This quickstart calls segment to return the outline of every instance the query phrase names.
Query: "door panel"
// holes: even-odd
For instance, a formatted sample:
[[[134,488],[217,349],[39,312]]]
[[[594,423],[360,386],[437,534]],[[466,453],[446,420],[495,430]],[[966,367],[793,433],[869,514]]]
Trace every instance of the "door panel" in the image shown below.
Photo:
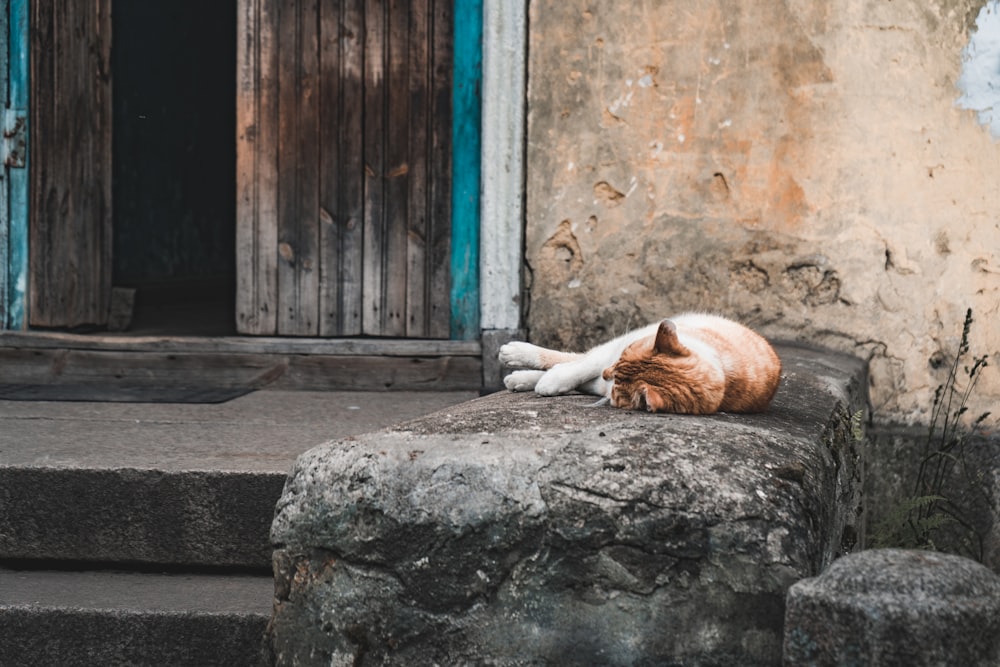
[[[278,3],[278,136],[278,243],[277,282],[278,294],[277,333],[283,335],[314,335],[318,332],[320,259],[319,244],[319,96],[320,83],[317,14],[317,0],[286,0]]]
[[[239,11],[238,86],[237,325],[241,333],[324,336],[366,335],[448,338],[450,322],[450,223],[452,0],[343,0],[334,3],[311,0],[241,0]]]
[[[31,5],[31,122],[33,131],[30,166],[30,292],[28,312],[30,325],[44,327],[70,327],[107,324],[111,283],[111,87],[110,64],[111,21],[110,0],[79,2],[72,0],[32,0]]]
[[[328,118],[320,126],[320,144],[323,148],[320,157],[320,242],[324,266],[320,277],[321,303],[330,305],[323,310],[319,322],[321,336],[354,335],[361,332],[364,239],[365,181],[363,139],[364,57],[362,37],[365,23],[364,0],[341,0],[339,14],[327,11],[322,18],[321,33],[322,44],[321,70],[332,75],[324,81],[321,92],[321,106]],[[339,223],[335,223],[334,214],[338,214]]]

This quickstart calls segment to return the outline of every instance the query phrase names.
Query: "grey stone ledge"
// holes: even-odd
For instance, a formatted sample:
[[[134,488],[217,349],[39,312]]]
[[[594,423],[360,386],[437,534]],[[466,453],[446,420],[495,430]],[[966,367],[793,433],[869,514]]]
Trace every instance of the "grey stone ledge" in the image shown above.
[[[993,667],[1000,664],[1000,577],[984,566],[963,557],[932,552],[883,549],[852,554],[838,560],[819,576],[793,584],[787,599],[784,660],[787,667],[836,665],[929,667],[955,665],[966,667]]]
[[[480,664],[509,665],[776,664],[780,661],[785,593],[795,581],[816,575],[856,543],[860,509],[861,447],[850,435],[850,416],[866,406],[866,367],[861,360],[820,350],[780,346],[785,375],[771,411],[763,415],[661,416],[594,406],[594,397],[498,393],[378,432],[325,444],[302,454],[286,484],[270,534],[275,545],[276,607],[269,638],[275,664],[285,665],[340,664]]]

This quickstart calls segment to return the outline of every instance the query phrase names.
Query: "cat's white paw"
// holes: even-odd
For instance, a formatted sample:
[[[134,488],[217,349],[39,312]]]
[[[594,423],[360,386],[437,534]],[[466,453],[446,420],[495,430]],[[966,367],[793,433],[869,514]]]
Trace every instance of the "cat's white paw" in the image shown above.
[[[580,383],[580,380],[569,364],[563,364],[546,371],[544,374],[537,382],[534,389],[537,394],[543,396],[554,396],[566,394],[575,390]]]
[[[504,383],[507,389],[511,391],[518,392],[530,391],[535,389],[537,383],[546,372],[538,370],[518,370],[507,375],[504,379]]]
[[[537,369],[541,368],[541,356],[540,352],[542,348],[526,342],[516,341],[505,344],[501,347],[498,356],[499,361],[505,366],[511,368],[516,368]]]

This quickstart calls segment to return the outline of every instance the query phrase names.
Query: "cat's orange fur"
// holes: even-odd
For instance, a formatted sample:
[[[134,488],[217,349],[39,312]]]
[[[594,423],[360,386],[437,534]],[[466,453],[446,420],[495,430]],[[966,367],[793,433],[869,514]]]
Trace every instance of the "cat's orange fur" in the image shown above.
[[[585,354],[565,353],[517,342],[502,346],[499,360],[512,368],[535,369],[515,371],[505,378],[506,387],[515,391],[533,390],[540,395],[554,395],[576,390],[607,396],[614,406],[660,412],[707,414],[718,411],[735,412],[760,412],[767,409],[780,383],[781,363],[773,349],[764,338],[742,325],[722,317],[695,313],[681,315],[630,333],[594,348]]]
[[[706,349],[681,343],[676,326],[669,319],[661,322],[655,335],[638,340],[627,347],[617,362],[602,373],[603,379],[613,381],[610,398],[614,406],[661,412],[696,414],[710,414],[718,411],[748,413],[765,411],[776,392],[780,381],[781,363],[773,349],[761,336],[737,323],[713,317],[710,321],[687,326],[686,335],[706,344]],[[706,354],[714,354],[718,361],[706,358]]]

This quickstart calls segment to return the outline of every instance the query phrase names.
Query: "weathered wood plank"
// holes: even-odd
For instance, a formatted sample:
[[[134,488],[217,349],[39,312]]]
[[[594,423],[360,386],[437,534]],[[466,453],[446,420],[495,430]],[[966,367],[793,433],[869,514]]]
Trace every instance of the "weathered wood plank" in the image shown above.
[[[452,101],[455,17],[453,0],[431,0],[431,63],[432,71],[430,123],[431,143],[429,178],[430,187],[428,253],[427,266],[431,268],[428,280],[430,337],[447,338],[451,335],[453,313],[451,304],[452,210]]]
[[[29,351],[0,347],[0,360],[6,370],[0,382],[7,384],[34,384],[63,383],[75,385],[109,383],[123,383],[131,385],[152,385],[193,384],[200,378],[207,384],[226,386],[249,383],[261,379],[272,381],[282,374],[287,367],[288,357],[250,354],[162,353],[58,349]]]
[[[343,3],[337,3],[336,8],[321,10],[319,16],[319,141],[320,145],[319,168],[319,323],[319,335],[336,335],[343,329],[344,321],[340,290],[342,228],[338,225],[339,209],[340,162],[344,157],[341,147],[340,126],[342,117],[343,79],[341,72],[341,32]]]
[[[110,0],[80,3],[57,0],[32,1],[31,81],[31,127],[46,129],[33,137],[31,166],[30,279],[29,320],[32,326],[65,327],[106,324],[111,283],[111,143]]]
[[[430,160],[429,125],[430,121],[429,94],[431,71],[430,17],[427,0],[411,2],[410,17],[408,67],[409,96],[408,141],[409,163],[406,218],[408,229],[406,295],[406,333],[411,336],[430,337],[430,309],[428,305],[428,281],[431,270],[427,265],[428,213],[429,206],[428,165]]]
[[[247,385],[257,388],[304,390],[430,390],[439,391],[479,389],[482,365],[477,357],[360,356],[256,354],[170,353],[54,349],[30,350],[0,347],[0,364],[6,370],[0,384],[65,384],[74,386],[119,384],[129,386],[193,386],[200,382],[210,386],[230,386]]]
[[[363,8],[358,0],[345,0],[332,8],[321,7],[320,18],[321,48],[320,60],[321,76],[320,131],[321,139],[320,178],[321,236],[320,335],[355,335],[361,332],[363,181],[364,166],[361,142],[362,134]]]
[[[384,330],[386,322],[385,285],[386,266],[384,261],[386,236],[384,175],[386,171],[385,149],[386,25],[386,5],[371,0],[365,3],[364,116],[363,128],[365,169],[364,215],[363,321],[362,333],[378,335]]]
[[[241,337],[145,336],[78,334],[37,331],[24,332],[0,331],[0,348],[46,349],[63,348],[69,349],[147,352],[209,352],[214,353],[364,355],[397,356],[480,356],[482,352],[479,341],[366,338]]]
[[[364,93],[365,23],[364,0],[343,0],[342,77],[342,111],[340,127],[343,158],[340,164],[340,181],[339,200],[341,239],[341,256],[340,289],[345,323],[339,335],[356,335],[362,332],[363,294],[363,241],[365,206],[365,160],[363,152]]]
[[[237,273],[236,318],[238,332],[259,335],[277,333],[277,318],[277,144],[277,17],[273,0],[239,0],[237,35],[238,82],[237,87]]]
[[[389,0],[387,23],[385,103],[385,171],[382,175],[384,183],[385,238],[383,248],[385,304],[383,334],[392,336],[405,335],[407,331],[406,306],[407,280],[423,281],[423,274],[409,276],[407,256],[408,226],[408,194],[410,108],[409,87],[409,28],[410,0]]]
[[[278,288],[279,298],[278,333],[285,335],[316,335],[319,330],[319,279],[318,252],[319,238],[318,67],[317,5],[315,0],[283,0],[279,14],[279,150]]]

